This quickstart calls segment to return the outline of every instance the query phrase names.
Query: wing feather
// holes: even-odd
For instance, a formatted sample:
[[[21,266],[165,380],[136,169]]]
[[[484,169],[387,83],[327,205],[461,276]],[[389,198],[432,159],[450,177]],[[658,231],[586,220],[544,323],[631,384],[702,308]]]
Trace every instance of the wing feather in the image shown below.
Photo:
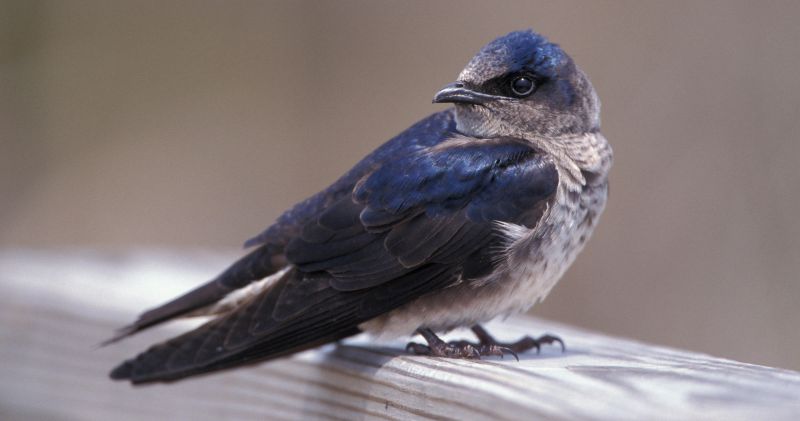
[[[186,376],[280,356],[357,333],[358,325],[431,292],[489,273],[497,260],[493,254],[502,239],[493,231],[495,221],[534,225],[541,217],[558,184],[557,170],[549,158],[526,143],[512,139],[478,139],[448,143],[451,132],[441,132],[441,139],[422,147],[416,139],[406,141],[415,146],[396,156],[384,156],[383,161],[372,161],[359,180],[352,180],[350,193],[329,196],[289,230],[285,229],[284,256],[292,266],[281,278],[233,311],[209,322],[195,330],[156,346],[119,366],[111,375],[115,378],[128,378],[135,382],[174,380]]]

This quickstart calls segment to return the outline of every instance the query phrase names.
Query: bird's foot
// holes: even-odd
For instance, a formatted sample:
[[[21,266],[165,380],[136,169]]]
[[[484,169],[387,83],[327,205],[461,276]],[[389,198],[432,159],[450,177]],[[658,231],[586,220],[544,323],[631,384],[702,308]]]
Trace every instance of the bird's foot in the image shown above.
[[[510,350],[515,357],[517,353],[522,353],[534,348],[536,349],[537,355],[540,351],[542,345],[549,345],[555,343],[559,344],[562,352],[565,352],[565,346],[563,341],[557,336],[546,334],[537,338],[527,336],[513,343],[504,343],[498,341],[493,337],[480,325],[474,325],[472,330],[479,340],[479,347],[490,347],[492,346]]]
[[[468,359],[480,359],[481,355],[477,349],[470,344],[466,343],[460,344],[448,343],[439,338],[433,331],[429,329],[422,328],[417,331],[426,341],[428,345],[423,345],[412,342],[408,343],[406,347],[406,351],[419,355],[424,355],[440,357]]]
[[[502,358],[507,354],[513,356],[518,362],[519,360],[517,353],[512,349],[504,344],[494,343],[476,343],[463,340],[459,341],[452,341],[447,344],[454,346],[469,346],[476,349],[481,356],[498,356]]]
[[[459,341],[445,342],[429,329],[419,329],[418,332],[427,341],[428,345],[423,345],[412,342],[408,343],[406,347],[406,351],[419,355],[423,355],[449,358],[472,359],[479,359],[483,356],[497,356],[504,357],[505,354],[509,354],[518,360],[517,354],[510,348],[496,344],[477,344],[466,341]]]
[[[443,342],[439,345],[428,346],[412,342],[410,342],[406,347],[406,351],[418,355],[423,355],[439,357],[467,359],[480,359],[481,356],[478,350],[469,345],[463,346],[458,346]]]

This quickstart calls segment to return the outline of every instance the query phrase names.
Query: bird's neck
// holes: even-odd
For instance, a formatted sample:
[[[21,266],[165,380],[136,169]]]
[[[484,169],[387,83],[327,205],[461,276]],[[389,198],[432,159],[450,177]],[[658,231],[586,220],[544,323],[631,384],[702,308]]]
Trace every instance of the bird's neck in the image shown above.
[[[590,173],[596,181],[604,182],[613,163],[613,151],[608,141],[598,129],[584,134],[549,138],[540,138],[526,139],[538,148],[553,156],[559,166],[569,172],[572,177],[582,185],[587,185],[586,174]]]
[[[457,130],[464,135],[477,138],[511,137],[525,140],[537,148],[554,157],[556,164],[563,168],[582,184],[586,182],[581,174],[588,172],[599,175],[603,178],[607,175],[613,160],[613,152],[611,146],[598,128],[582,133],[554,135],[534,134],[522,132],[516,127],[503,125],[502,122],[479,114],[488,112],[482,107],[472,107],[461,109],[457,106],[456,115]]]

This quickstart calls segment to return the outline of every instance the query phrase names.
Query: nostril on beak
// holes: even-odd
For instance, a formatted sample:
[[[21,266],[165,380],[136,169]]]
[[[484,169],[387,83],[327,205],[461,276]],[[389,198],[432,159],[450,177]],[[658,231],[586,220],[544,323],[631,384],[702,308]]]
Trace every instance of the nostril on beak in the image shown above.
[[[463,88],[464,86],[464,84],[460,82],[455,82],[453,86],[456,88]]]

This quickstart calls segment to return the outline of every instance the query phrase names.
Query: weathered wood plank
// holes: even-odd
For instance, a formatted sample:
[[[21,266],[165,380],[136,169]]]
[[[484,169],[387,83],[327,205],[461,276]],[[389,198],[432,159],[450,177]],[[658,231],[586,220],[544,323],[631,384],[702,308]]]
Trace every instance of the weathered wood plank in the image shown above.
[[[112,347],[92,349],[115,328],[129,321],[136,313],[213,275],[231,258],[231,254],[146,252],[113,255],[84,252],[62,253],[0,251],[0,407],[0,419],[378,419],[517,419],[547,418],[590,419],[796,419],[800,414],[800,373],[742,363],[610,337],[539,319],[520,317],[489,325],[499,338],[512,339],[527,333],[555,332],[567,341],[568,351],[563,354],[555,347],[544,348],[541,355],[523,355],[521,361],[493,359],[481,361],[448,360],[405,355],[402,351],[403,341],[376,346],[359,337],[338,346],[329,346],[278,361],[168,385],[133,387],[106,379],[108,368],[154,342],[194,323],[185,322],[148,332]],[[450,337],[468,336],[467,332],[453,332]]]

